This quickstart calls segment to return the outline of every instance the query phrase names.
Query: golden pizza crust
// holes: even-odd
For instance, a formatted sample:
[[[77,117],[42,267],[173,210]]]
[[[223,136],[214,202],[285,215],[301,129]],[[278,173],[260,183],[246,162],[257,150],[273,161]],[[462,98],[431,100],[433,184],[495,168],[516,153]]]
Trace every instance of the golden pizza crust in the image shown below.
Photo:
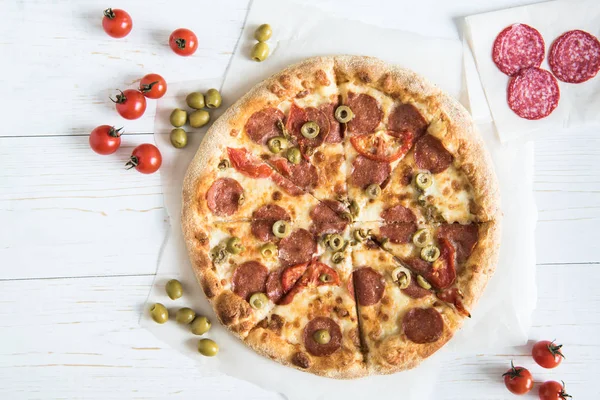
[[[480,223],[479,241],[458,278],[458,286],[464,294],[465,307],[472,310],[494,270],[497,262],[500,236],[500,203],[498,186],[490,158],[468,112],[456,101],[413,72],[370,57],[353,56],[314,57],[290,67],[257,85],[223,114],[210,128],[188,169],[183,186],[181,223],[193,270],[200,284],[222,323],[234,334],[257,352],[281,363],[320,375],[336,378],[354,378],[369,374],[385,374],[412,368],[443,346],[462,323],[462,319],[446,304],[442,313],[445,327],[443,335],[437,342],[424,345],[409,343],[398,335],[384,339],[378,352],[368,356],[365,364],[348,358],[345,352],[334,353],[331,357],[304,357],[304,350],[285,341],[271,330],[256,323],[252,316],[253,311],[247,302],[224,287],[209,257],[209,234],[211,227],[204,195],[218,175],[216,167],[229,143],[240,143],[240,135],[247,119],[255,112],[291,99],[304,97],[331,83],[329,76],[335,76],[336,84],[348,82],[371,86],[395,99],[416,104],[430,123],[429,133],[437,137],[454,157],[454,165],[467,175],[475,193],[474,205],[471,209]]]

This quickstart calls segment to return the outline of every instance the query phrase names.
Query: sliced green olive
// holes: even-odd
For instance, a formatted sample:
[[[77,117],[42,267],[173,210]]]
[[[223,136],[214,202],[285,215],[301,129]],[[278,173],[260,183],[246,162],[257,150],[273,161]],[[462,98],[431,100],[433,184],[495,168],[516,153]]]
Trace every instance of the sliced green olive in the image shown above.
[[[345,241],[343,237],[339,234],[332,234],[328,239],[327,243],[331,250],[335,251],[339,251],[340,250],[344,247]]]
[[[229,160],[225,159],[224,159],[219,162],[218,167],[219,170],[224,170],[230,168],[230,164]]]
[[[380,186],[377,184],[370,184],[365,190],[366,194],[369,198],[374,199],[378,198],[381,194],[382,190]]]
[[[263,245],[262,244],[260,251],[262,256],[266,258],[270,258],[274,257],[277,253],[277,246],[273,243],[267,243]]]
[[[334,264],[338,264],[342,262],[344,258],[344,256],[343,252],[339,251],[341,252],[336,252],[332,254],[331,259],[331,260]]]
[[[213,88],[208,90],[205,95],[205,103],[208,108],[217,108],[221,105],[222,101],[222,99],[221,95],[218,90]]]
[[[409,270],[405,267],[399,266],[392,271],[392,280],[397,283],[400,289],[405,289],[410,285],[411,279],[411,275]]]
[[[238,199],[238,204],[241,205],[245,202],[245,194],[243,193],[241,193]]]
[[[279,238],[284,238],[288,236],[291,230],[291,227],[288,221],[282,220],[277,220],[273,225],[272,230],[274,235]]]
[[[203,355],[208,357],[212,357],[217,355],[219,350],[217,343],[210,339],[201,339],[198,343],[198,351]]]
[[[427,204],[427,196],[423,194],[422,194],[418,196],[417,201],[419,205],[424,206]]]
[[[211,322],[210,321],[207,317],[203,316],[197,316],[193,321],[191,325],[191,332],[195,335],[202,335],[210,330],[211,326]]]
[[[325,329],[321,329],[314,332],[313,337],[314,341],[320,344],[324,345],[329,343],[331,339],[331,337],[329,331]]]
[[[360,229],[356,229],[353,233],[353,236],[357,241],[362,242],[368,239],[370,235],[370,230],[367,230],[363,228],[358,228]]]
[[[354,117],[354,114],[350,108],[350,107],[343,105],[337,107],[334,114],[337,121],[341,123],[347,123],[351,121]]]
[[[170,299],[175,300],[179,298],[183,295],[183,289],[182,285],[179,281],[175,279],[170,279],[167,283],[165,287],[166,292]]]
[[[198,92],[194,92],[189,94],[186,98],[186,102],[188,106],[192,108],[197,110],[201,109],[205,107],[205,101],[204,96],[202,93]]]
[[[341,215],[342,218],[344,219],[349,223],[350,223],[354,222],[354,218],[351,212],[343,212]]]
[[[181,128],[175,128],[171,131],[170,136],[170,141],[172,145],[176,148],[182,148],[186,147],[188,140],[187,134],[185,130]]]
[[[221,244],[212,248],[209,254],[213,262],[217,264],[223,262],[227,259],[228,253],[225,246]]]
[[[327,274],[328,273],[324,273],[319,276],[319,281],[323,283],[327,283],[332,281],[332,279],[331,275]]]
[[[269,54],[269,47],[267,43],[263,42],[257,42],[253,47],[251,53],[251,59],[257,62],[261,62],[265,60],[268,56]]]
[[[305,138],[312,139],[317,137],[320,131],[320,127],[319,126],[316,122],[312,121],[307,121],[309,122],[304,123],[301,128],[301,133]]]
[[[423,228],[418,230],[413,234],[412,240],[414,244],[418,247],[424,247],[432,241],[432,234],[429,228]]]
[[[391,250],[391,245],[389,239],[390,238],[383,238],[380,242],[379,244],[382,249],[387,250]]]
[[[272,153],[278,153],[285,149],[289,147],[289,142],[286,138],[282,136],[277,136],[279,137],[274,137],[270,139],[267,141],[267,145],[269,149]]]
[[[269,299],[268,298],[265,294],[261,292],[257,292],[257,293],[252,294],[249,300],[249,303],[253,309],[261,309],[265,307],[268,303]]]
[[[175,127],[180,127],[184,125],[186,123],[187,119],[187,112],[184,110],[177,108],[172,111],[172,112],[170,116],[170,123]]]
[[[291,147],[293,148],[289,148],[287,152],[286,157],[288,161],[294,164],[299,164],[301,161],[301,153],[299,149],[295,147]]]
[[[210,115],[208,111],[204,110],[196,110],[189,115],[189,123],[192,128],[198,128],[202,127],[207,124],[210,120]]]
[[[423,247],[421,251],[420,255],[422,259],[428,262],[433,262],[437,260],[438,259],[440,255],[440,251],[436,246],[432,245],[428,245],[424,247]]]
[[[355,201],[357,200],[351,200],[349,206],[349,210],[354,219],[358,218],[358,217],[360,213],[360,209],[358,203]]]
[[[431,173],[429,172],[420,172],[422,173],[418,173],[415,177],[415,184],[419,190],[425,190],[430,187],[433,183],[433,177]]]
[[[155,304],[151,306],[150,311],[151,316],[154,321],[160,324],[167,322],[169,316],[167,308],[162,304],[160,303],[155,303]]]
[[[270,25],[268,24],[261,24],[256,30],[254,34],[254,38],[258,41],[261,42],[265,42],[271,38],[272,34],[272,29]]]
[[[195,313],[193,309],[186,307],[184,307],[177,310],[176,315],[176,321],[181,324],[189,324],[193,321],[195,317]]]
[[[234,237],[232,237],[227,240],[226,249],[230,254],[238,254],[245,250],[245,249],[240,238]]]
[[[424,279],[421,275],[417,275],[417,284],[421,287],[428,290],[431,289],[431,284]]]

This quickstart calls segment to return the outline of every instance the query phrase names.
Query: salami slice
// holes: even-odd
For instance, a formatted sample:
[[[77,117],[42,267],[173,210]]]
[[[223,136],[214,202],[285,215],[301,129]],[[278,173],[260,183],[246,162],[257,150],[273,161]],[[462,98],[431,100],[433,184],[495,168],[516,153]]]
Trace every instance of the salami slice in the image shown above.
[[[388,122],[388,129],[397,132],[409,131],[413,133],[415,141],[426,132],[428,125],[427,123],[415,106],[411,104],[399,104],[394,108],[389,117]]]
[[[560,98],[560,93],[558,84],[555,77],[549,72],[539,68],[532,67],[522,71],[510,80],[508,88],[508,105],[519,117],[531,120],[535,120],[543,118],[552,113],[557,106]]]
[[[387,223],[410,222],[416,222],[416,217],[412,211],[408,208],[401,205],[397,205],[384,210],[381,214],[382,219]]]
[[[244,191],[240,184],[235,180],[231,178],[218,178],[211,186],[207,192],[206,195],[207,206],[212,213],[218,216],[229,216],[237,212]]]
[[[266,284],[268,273],[267,267],[256,261],[249,261],[242,264],[235,269],[232,279],[232,288],[233,292],[248,301],[250,297],[253,293],[266,291]]]
[[[313,224],[311,230],[314,234],[319,235],[326,233],[339,233],[345,230],[349,221],[339,216],[346,211],[341,203],[333,200],[325,200],[321,202],[310,211],[310,216],[313,221]]]
[[[391,168],[389,163],[369,159],[361,155],[357,156],[352,165],[352,170],[350,178],[350,183],[355,186],[365,188],[372,184],[377,184],[381,186],[384,182],[388,180],[391,173]]]
[[[415,145],[414,156],[416,165],[420,168],[428,170],[434,174],[442,172],[448,168],[453,163],[453,156],[446,150],[441,142],[432,135],[426,134],[417,141]]]
[[[471,254],[478,240],[478,226],[475,224],[463,225],[456,223],[451,224],[444,224],[440,226],[437,235],[438,239],[442,238],[448,240],[454,247],[456,251],[456,261],[459,263],[464,263]]]
[[[245,131],[252,141],[261,144],[265,144],[271,138],[279,136],[282,134],[278,126],[278,121],[285,122],[285,116],[282,111],[276,108],[266,108],[253,114],[248,120],[245,125]]]
[[[416,281],[416,276],[412,273],[411,280],[409,286],[402,290],[402,294],[403,293],[412,298],[419,299],[427,296],[431,294],[430,290],[425,289],[418,285]]]
[[[276,303],[280,300],[284,293],[282,286],[281,280],[281,276],[284,269],[277,269],[277,270],[270,272],[267,278],[265,287],[266,289],[266,293],[269,299],[275,303]]]
[[[274,223],[279,220],[291,221],[289,213],[286,210],[279,206],[274,204],[267,204],[254,211],[252,215],[251,231],[254,236],[260,240],[265,242],[276,239],[272,229]]]
[[[362,306],[368,306],[376,304],[382,299],[385,288],[385,281],[382,275],[370,267],[362,267],[353,271],[353,279],[354,289],[358,303]]]
[[[421,344],[432,343],[440,339],[443,333],[444,325],[443,320],[439,312],[432,308],[413,308],[404,315],[402,322],[402,326],[404,333],[408,339],[415,343]]]
[[[401,205],[397,205],[384,210],[381,214],[382,218],[386,223],[380,227],[380,235],[394,243],[409,243],[417,229],[416,217],[411,210]]]
[[[318,317],[311,320],[305,327],[303,333],[303,340],[307,351],[314,356],[318,357],[331,355],[341,347],[342,339],[342,333],[340,327],[333,319],[326,317]],[[326,330],[329,334],[330,338],[329,342],[325,344],[321,344],[316,341],[314,337],[315,333],[320,330]]]
[[[312,256],[317,250],[317,244],[313,235],[304,229],[297,229],[288,236],[280,241],[279,248],[279,259],[283,267],[295,265],[311,261]]]
[[[302,189],[295,185],[289,180],[285,178],[279,174],[273,173],[271,176],[272,181],[276,183],[281,189],[291,196],[295,196],[294,197],[303,195],[305,193]]]
[[[347,123],[348,131],[352,133],[363,134],[371,133],[376,130],[383,118],[383,112],[377,100],[372,96],[365,94],[356,94],[352,92],[348,94],[348,98],[346,104],[352,110],[354,117],[351,121]]]
[[[565,33],[555,40],[550,49],[548,61],[552,72],[559,80],[569,83],[582,83],[594,77],[600,70],[600,41],[592,35],[584,31],[578,30],[574,30]]]
[[[330,122],[328,117],[318,109],[313,107],[302,108],[293,103],[290,108],[286,127],[288,131],[296,140],[303,150],[308,147],[315,148],[321,145],[330,132]],[[317,123],[319,127],[319,134],[314,138],[310,139],[303,136],[301,132],[301,128],[308,121]]]
[[[514,24],[504,29],[497,37],[493,45],[492,56],[494,62],[501,71],[509,76],[513,76],[523,69],[531,67],[539,67],[544,59],[545,49],[545,43],[540,33],[535,29],[525,24]]]
[[[318,174],[316,168],[308,162],[303,160],[298,164],[293,164],[282,158],[276,158],[271,161],[276,170],[291,182],[302,190],[309,191],[316,187],[318,180]]]
[[[336,120],[335,115],[335,111],[338,106],[338,103],[330,103],[328,104],[323,104],[319,106],[319,110],[325,114],[328,118],[330,127],[329,134],[325,138],[326,143],[342,143],[342,137],[341,124]]]

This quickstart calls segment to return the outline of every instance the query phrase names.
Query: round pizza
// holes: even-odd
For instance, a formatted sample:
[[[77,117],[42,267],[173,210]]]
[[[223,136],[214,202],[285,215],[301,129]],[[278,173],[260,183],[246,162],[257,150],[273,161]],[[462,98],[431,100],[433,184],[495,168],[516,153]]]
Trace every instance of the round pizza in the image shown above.
[[[258,353],[297,369],[334,378],[354,378],[371,374],[387,374],[414,367],[445,344],[471,312],[496,266],[500,236],[499,192],[491,161],[467,111],[459,103],[413,72],[366,56],[315,57],[290,67],[259,84],[224,113],[209,130],[187,172],[183,189],[182,227],[194,272],[221,323]]]

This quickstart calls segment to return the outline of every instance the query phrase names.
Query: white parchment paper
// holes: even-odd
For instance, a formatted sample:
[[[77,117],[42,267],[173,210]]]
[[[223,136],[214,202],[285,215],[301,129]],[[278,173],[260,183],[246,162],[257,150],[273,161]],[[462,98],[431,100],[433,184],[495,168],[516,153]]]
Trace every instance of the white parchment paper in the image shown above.
[[[541,33],[546,45],[546,57],[540,67],[550,71],[547,59],[548,51],[553,41],[564,32],[575,29],[582,29],[600,38],[600,3],[596,0],[560,0],[513,8],[466,17],[467,30],[466,35],[474,54],[478,70],[498,133],[503,142],[517,138],[528,140],[542,137],[562,129],[578,127],[585,125],[600,125],[600,74],[585,83],[573,84],[558,81],[561,95],[558,107],[548,117],[533,121],[520,118],[507,106],[507,86],[510,79],[497,68],[492,59],[492,49],[494,40],[504,28],[514,23],[522,23],[532,26]]]
[[[160,258],[156,280],[147,303],[162,302],[174,313],[178,307],[190,306],[214,321],[212,330],[206,335],[220,343],[220,354],[214,358],[204,358],[196,352],[197,337],[172,321],[163,325],[154,324],[146,312],[142,317],[141,324],[178,351],[197,360],[200,368],[208,375],[222,373],[252,382],[264,388],[282,393],[287,399],[364,398],[378,396],[398,396],[397,388],[402,387],[403,399],[428,399],[435,389],[433,382],[445,357],[451,357],[453,351],[472,353],[525,343],[535,301],[535,267],[533,237],[536,215],[532,192],[532,147],[523,145],[501,146],[494,133],[483,95],[472,58],[466,57],[464,73],[468,80],[463,80],[463,45],[458,41],[426,38],[413,34],[383,29],[345,20],[338,20],[315,9],[275,0],[254,0],[246,25],[222,87],[224,103],[220,110],[210,111],[213,120],[238,98],[260,81],[296,61],[315,55],[350,53],[377,56],[387,61],[409,67],[431,79],[454,96],[460,96],[468,107],[467,86],[481,125],[483,135],[494,160],[501,184],[505,214],[505,227],[500,264],[471,320],[464,327],[449,344],[415,370],[389,376],[377,376],[351,381],[338,381],[315,376],[288,368],[255,354],[221,327],[192,274],[180,228],[181,186],[186,169],[200,143],[206,129],[191,132],[188,147],[180,150],[171,147],[168,137],[171,128],[168,121],[171,110],[176,107],[185,108],[185,96],[190,92],[220,86],[216,78],[170,85],[167,95],[158,101],[155,125],[156,141],[162,152],[164,161],[161,172],[166,207],[171,221],[171,229]],[[255,28],[265,21],[273,21],[274,37],[269,43],[274,50],[266,62],[258,64],[249,59],[248,51],[254,42],[250,39]],[[164,285],[170,278],[178,278],[184,283],[185,294],[182,299],[171,301],[164,292]],[[431,62],[430,54],[444,55],[444,69]],[[527,301],[518,305],[511,301],[518,295]]]

